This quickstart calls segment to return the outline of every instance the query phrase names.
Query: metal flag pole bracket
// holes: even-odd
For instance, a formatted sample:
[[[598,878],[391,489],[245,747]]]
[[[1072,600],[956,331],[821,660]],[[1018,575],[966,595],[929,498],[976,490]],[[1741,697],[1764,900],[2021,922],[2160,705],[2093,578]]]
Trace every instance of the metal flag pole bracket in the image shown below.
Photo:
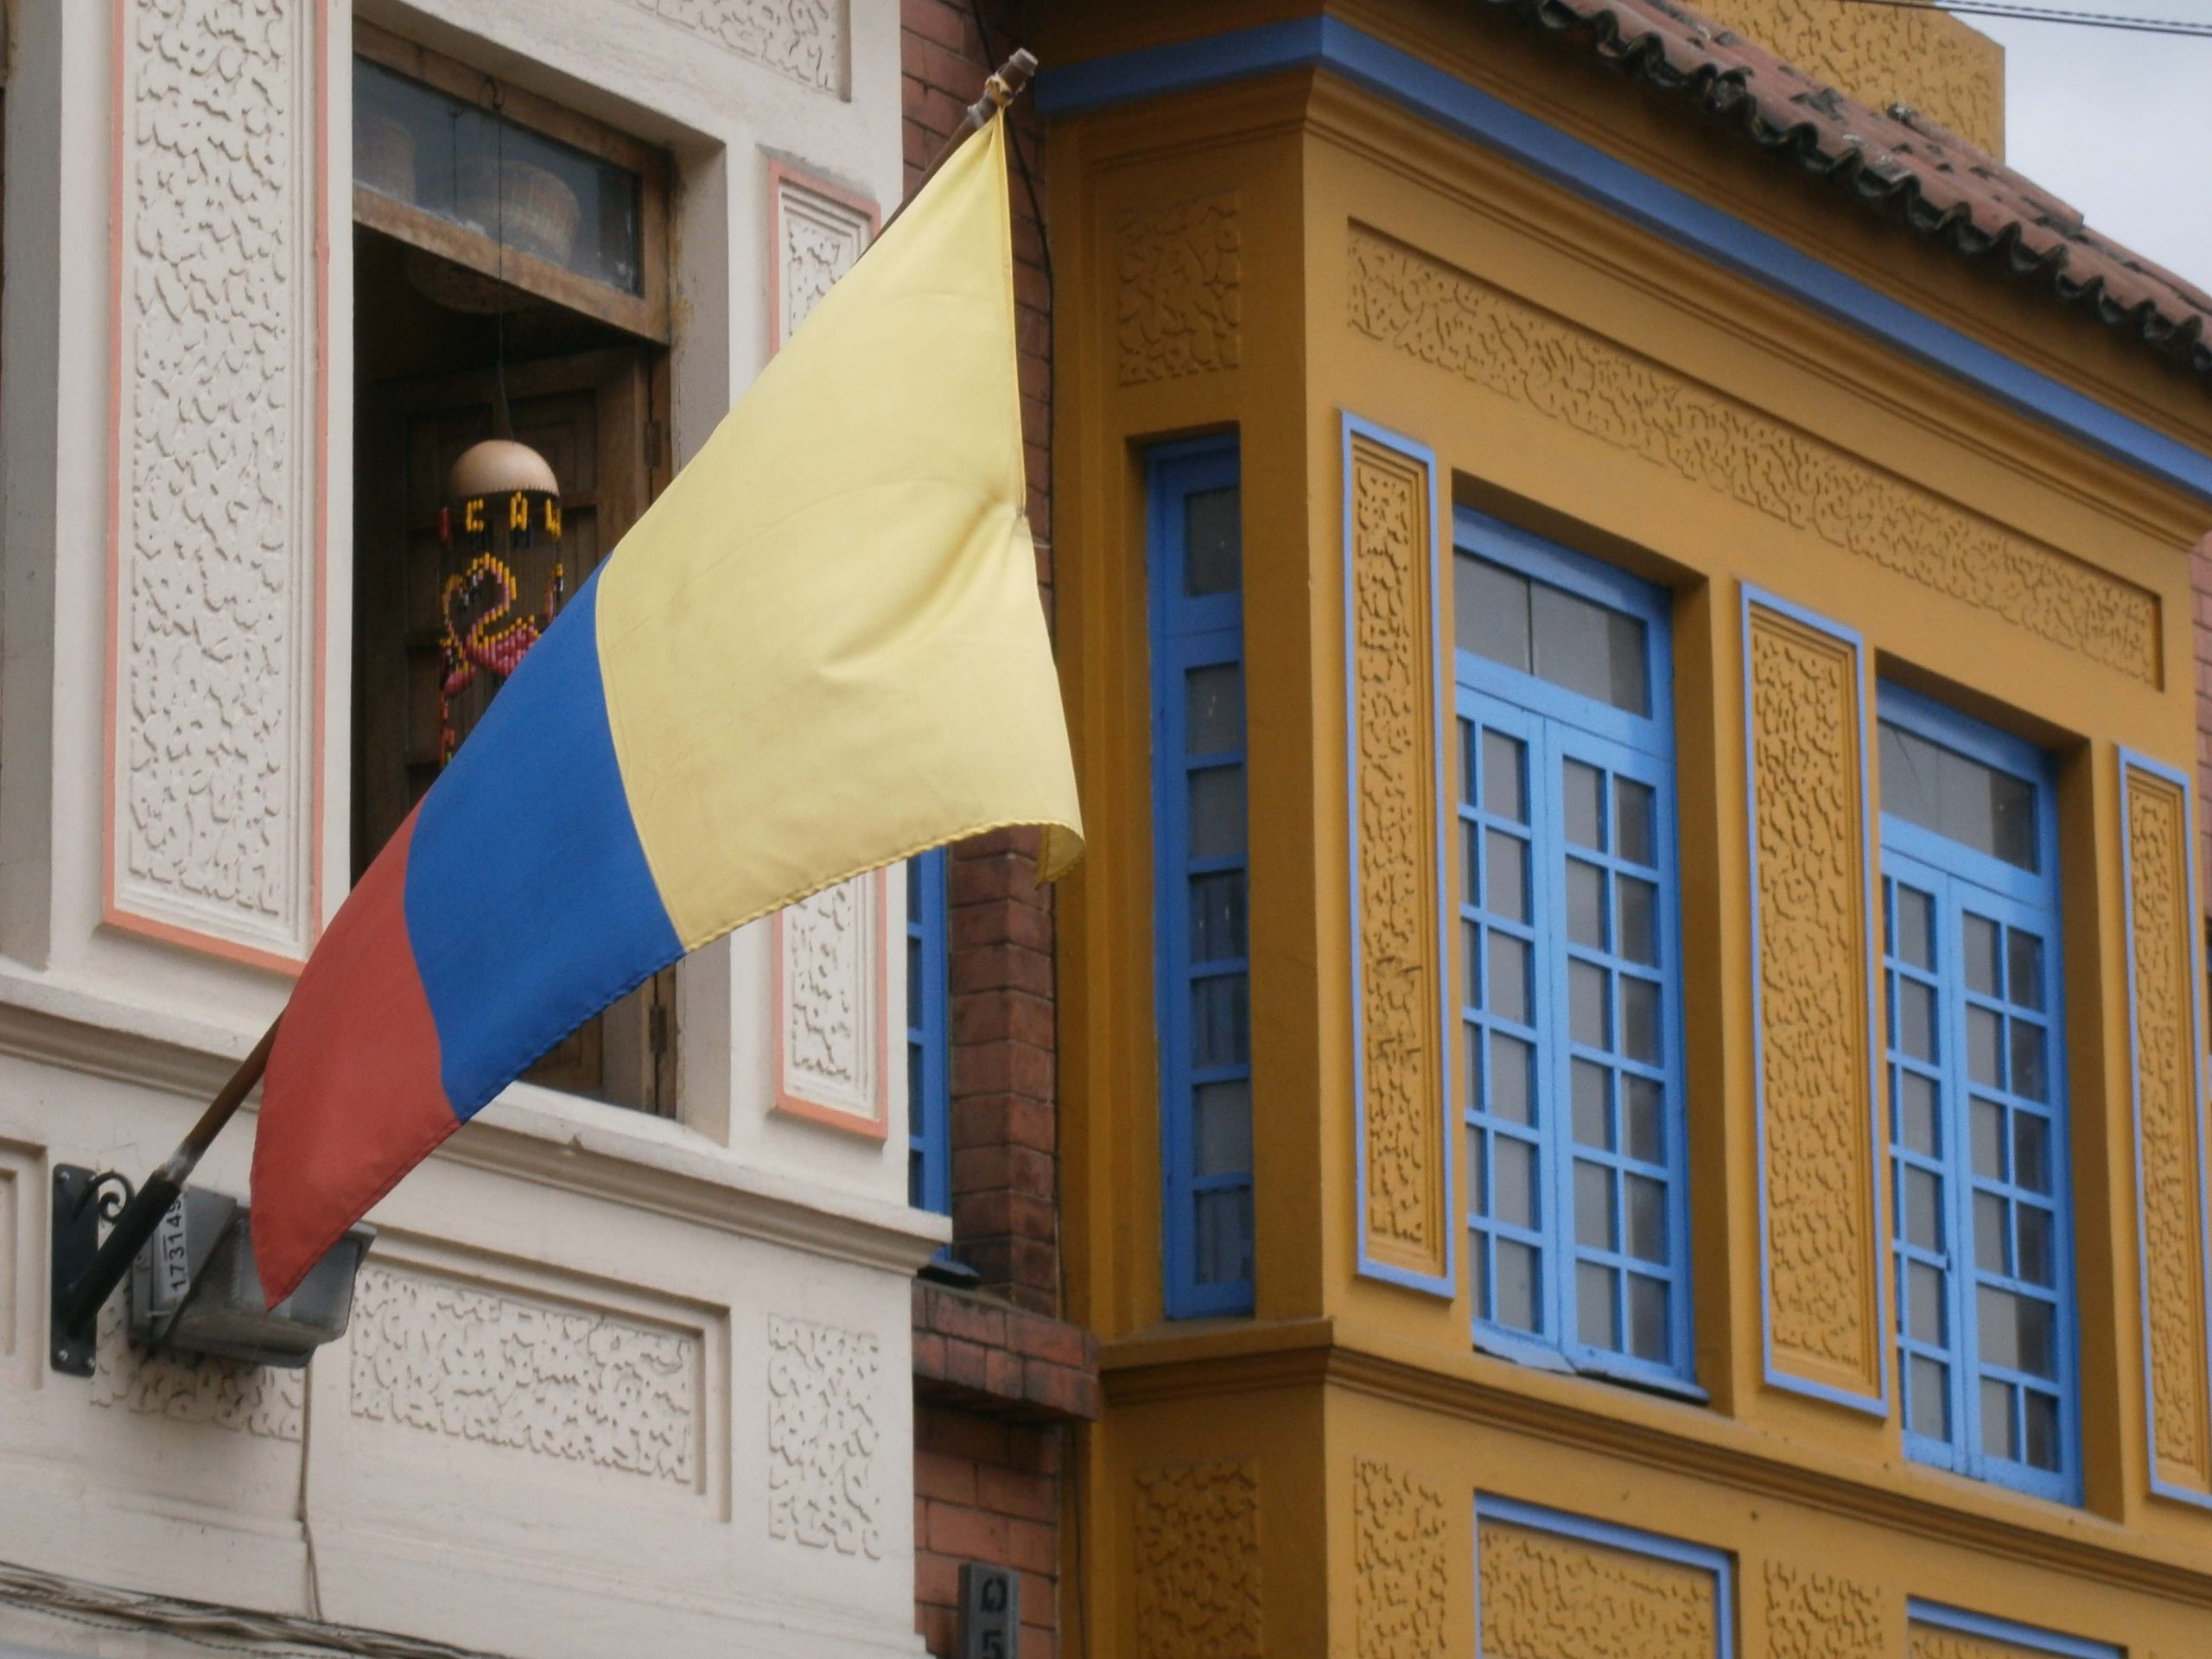
[[[1039,67],[1036,57],[1025,48],[1016,48],[996,71],[987,78],[982,94],[964,110],[960,120],[877,234],[878,239],[917,198],[963,141],[1011,104],[1024,91]]]
[[[186,1182],[207,1148],[263,1076],[278,1027],[273,1022],[168,1158],[134,1191],[130,1180],[117,1172],[96,1172],[73,1165],[56,1166],[51,1202],[50,1362],[54,1370],[86,1377],[93,1372],[97,1318],[101,1308],[130,1270],[130,1264],[182,1194]],[[99,1235],[102,1221],[111,1223],[104,1241]]]

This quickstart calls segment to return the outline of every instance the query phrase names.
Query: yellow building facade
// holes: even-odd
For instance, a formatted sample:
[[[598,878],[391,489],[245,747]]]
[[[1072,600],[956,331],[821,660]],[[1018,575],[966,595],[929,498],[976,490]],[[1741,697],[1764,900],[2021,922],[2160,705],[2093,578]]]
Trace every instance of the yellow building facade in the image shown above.
[[[1581,50],[1485,7],[1391,0],[1178,6],[1068,7],[1043,48],[1057,295],[1057,628],[1092,849],[1059,899],[1063,1151],[1073,1315],[1099,1331],[1107,1404],[1075,1483],[1070,1649],[1090,1655],[1865,1659],[2212,1653],[2212,1396],[2189,559],[2212,518],[2212,402],[2136,345],[1878,219]],[[1863,40],[1835,47],[1830,75],[1872,99],[1889,69],[1986,144],[2002,124],[1993,49],[1959,29],[1881,56]],[[1217,1032],[1198,1006],[1204,878],[1235,871],[1234,1008]],[[1242,776],[1241,821],[1205,847],[1200,771]],[[1541,982],[1517,1021],[1498,1012],[1509,957]],[[1784,29],[1800,9],[1746,3],[1739,28]],[[1511,1160],[1535,1161],[1531,1200],[1504,1198]],[[1222,1141],[1203,1114],[1230,1097],[1249,1102]],[[1586,781],[1605,827],[1576,829]]]

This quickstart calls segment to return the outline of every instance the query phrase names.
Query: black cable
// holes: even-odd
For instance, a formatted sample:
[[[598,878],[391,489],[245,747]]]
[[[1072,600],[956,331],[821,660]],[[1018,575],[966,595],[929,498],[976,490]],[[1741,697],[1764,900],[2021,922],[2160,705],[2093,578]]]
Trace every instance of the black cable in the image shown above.
[[[1948,0],[1943,4],[1935,0],[1831,0],[1836,4],[1877,6],[1891,10],[1943,12],[1960,16],[2035,22],[2191,38],[2212,38],[2212,23],[2127,16],[2118,14],[2071,10],[2003,3],[2001,0]]]

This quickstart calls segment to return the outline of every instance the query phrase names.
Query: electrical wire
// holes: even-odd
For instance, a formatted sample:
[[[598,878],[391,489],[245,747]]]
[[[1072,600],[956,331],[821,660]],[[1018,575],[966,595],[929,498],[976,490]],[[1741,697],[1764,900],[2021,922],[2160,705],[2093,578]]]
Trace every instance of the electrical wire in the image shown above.
[[[2183,20],[2147,18],[2109,13],[2073,10],[2007,3],[2003,0],[1831,0],[1838,5],[1872,6],[1900,10],[1944,12],[1957,16],[2034,22],[2180,37],[2212,39],[2212,21],[2196,22]]]

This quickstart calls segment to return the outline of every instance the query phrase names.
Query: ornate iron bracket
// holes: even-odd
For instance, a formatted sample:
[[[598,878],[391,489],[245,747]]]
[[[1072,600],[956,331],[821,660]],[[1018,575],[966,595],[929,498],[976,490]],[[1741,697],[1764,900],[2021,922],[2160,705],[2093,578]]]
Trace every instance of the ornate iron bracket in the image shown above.
[[[54,1168],[51,1208],[50,1359],[54,1370],[86,1377],[93,1373],[98,1303],[87,1311],[79,1308],[83,1281],[99,1251],[101,1223],[115,1224],[136,1193],[130,1179],[115,1171],[96,1173],[82,1166],[61,1164]]]

